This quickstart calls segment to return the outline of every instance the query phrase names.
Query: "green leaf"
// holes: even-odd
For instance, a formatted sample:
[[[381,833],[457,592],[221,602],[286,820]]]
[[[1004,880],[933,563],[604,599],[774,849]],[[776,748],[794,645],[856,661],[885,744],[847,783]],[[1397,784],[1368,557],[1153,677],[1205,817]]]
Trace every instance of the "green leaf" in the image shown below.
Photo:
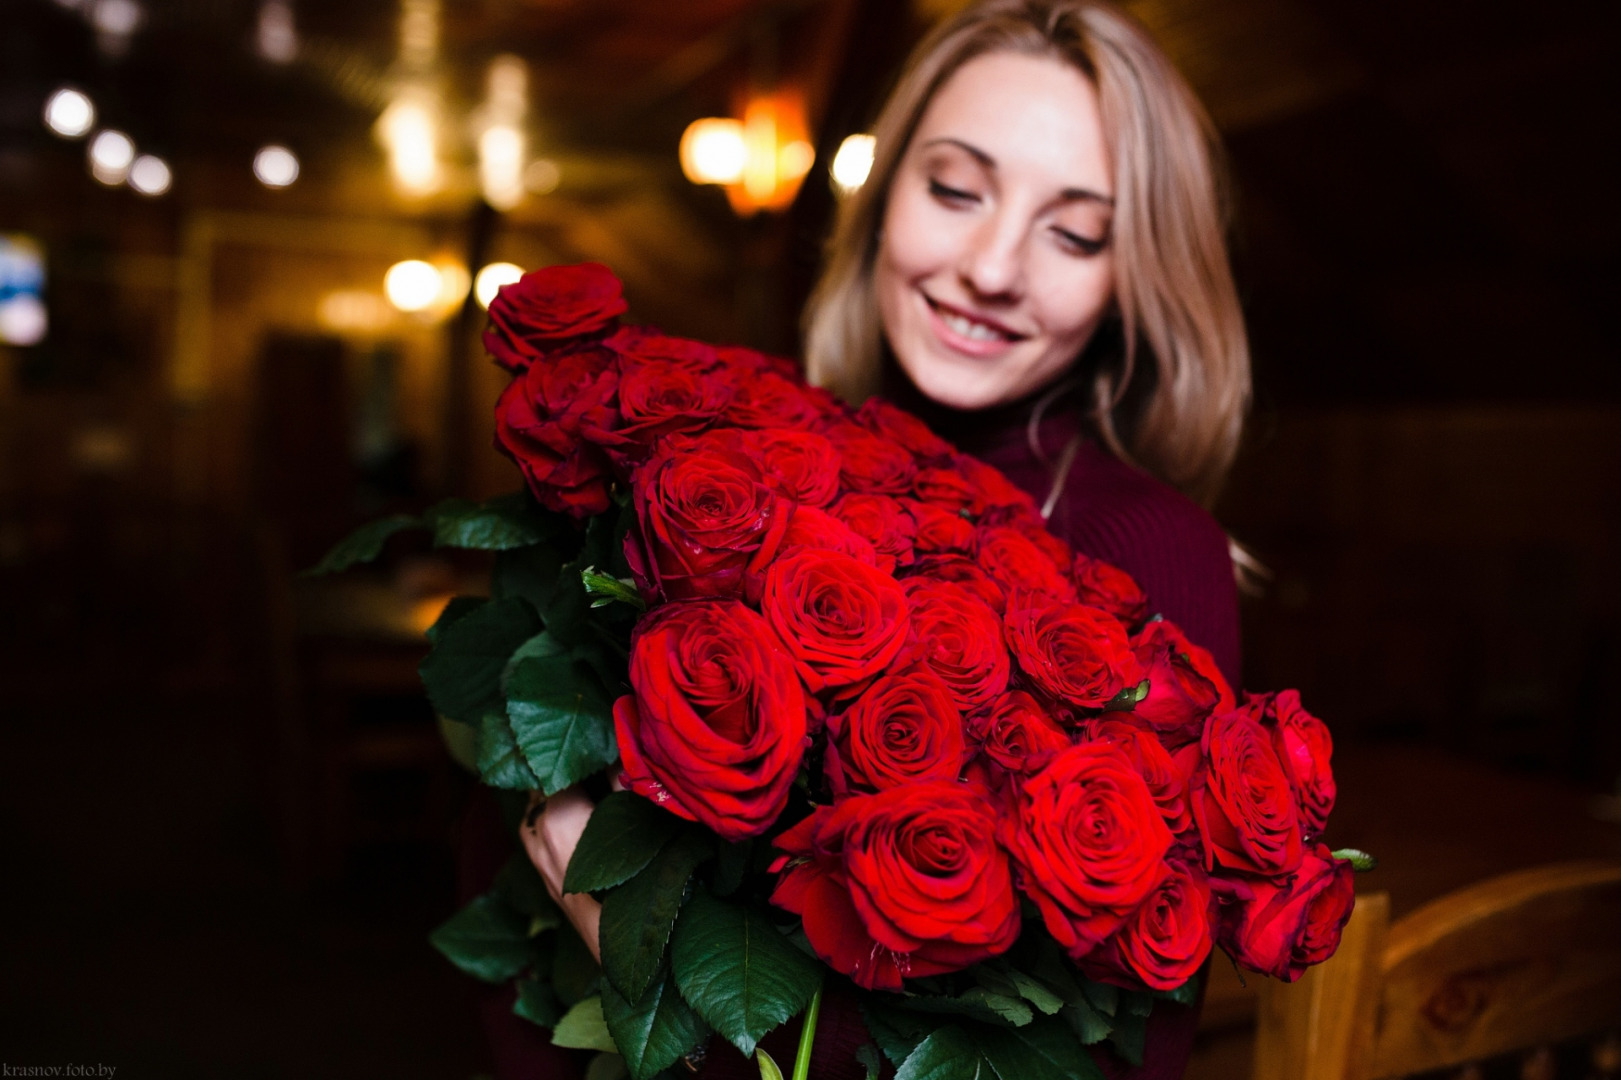
[[[1064,1005],[1064,999],[1034,977],[1018,970],[1012,970],[1007,973],[1018,994],[1046,1015],[1056,1015]]]
[[[759,1038],[802,1010],[820,985],[822,965],[787,942],[762,912],[716,899],[699,888],[681,911],[671,942],[672,969],[680,992],[697,1012],[745,1055],[751,1055]]]
[[[585,1080],[624,1080],[629,1074],[625,1059],[619,1053],[599,1052],[589,1061],[585,1074]]]
[[[541,543],[554,535],[557,529],[556,519],[535,505],[524,492],[518,492],[477,504],[461,499],[448,499],[431,508],[424,517],[434,531],[434,546],[497,551],[520,548]]]
[[[570,650],[547,631],[542,631],[519,645],[510,655],[500,678],[501,694],[504,699],[507,694],[512,675],[520,664],[529,659],[566,656]]]
[[[963,1015],[995,1024],[1006,1023],[1017,1026],[1030,1023],[1034,1015],[1030,1006],[1020,999],[997,994],[980,987],[974,987],[958,997],[909,995],[904,998],[905,1007],[921,1012]]]
[[[978,1029],[974,1041],[983,1057],[988,1061],[999,1080],[1104,1080],[1101,1070],[1061,1022],[1044,1019],[1028,1026],[1015,1029]]]
[[[500,699],[500,678],[513,651],[541,629],[536,615],[525,601],[514,599],[491,601],[468,613],[446,628],[418,669],[433,705],[439,713],[464,722],[478,722],[485,706]]]
[[[1355,872],[1366,872],[1377,868],[1378,860],[1372,854],[1353,848],[1344,848],[1331,851],[1331,857],[1338,860],[1349,861]]]
[[[562,1010],[551,984],[538,978],[525,978],[516,981],[518,994],[512,1010],[515,1014],[543,1027],[554,1027],[562,1016]]]
[[[525,852],[520,851],[512,854],[498,873],[492,890],[518,912],[532,918],[538,915],[561,919],[561,913],[550,897],[543,880]]]
[[[1121,990],[1121,1000],[1125,1007],[1125,1013],[1134,1016],[1147,1017],[1151,1013],[1153,1006],[1153,997],[1151,992],[1147,991]],[[1120,1016],[1121,1011],[1117,1010],[1116,1016]]]
[[[1153,996],[1157,999],[1170,1001],[1185,1006],[1192,1006],[1196,1003],[1199,984],[1199,975],[1195,974],[1179,986],[1170,990],[1154,991]]]
[[[1067,1003],[1061,1011],[1060,1015],[1080,1042],[1089,1045],[1100,1042],[1107,1038],[1112,1030],[1112,1024],[1110,1019],[1097,1011],[1083,999]]]
[[[406,529],[424,527],[417,517],[400,514],[371,522],[359,528],[333,546],[315,566],[303,572],[303,576],[315,576],[341,572],[361,563],[371,562],[380,555],[388,539]]]
[[[1105,711],[1129,710],[1147,697],[1151,687],[1150,681],[1145,679],[1135,686],[1125,688],[1121,691],[1104,706]]]
[[[932,1033],[920,1043],[899,1067],[895,1080],[990,1080],[991,1070],[973,1042],[963,1031],[955,1027],[944,1027]]]
[[[1083,979],[1079,982],[1081,990],[1088,1004],[1099,1013],[1112,1018],[1118,1013],[1120,991],[1112,985],[1095,982],[1091,980]]]
[[[547,795],[552,795],[615,762],[618,756],[611,711],[611,701],[590,669],[571,656],[529,657],[515,666],[507,682],[508,712],[519,745]]]
[[[518,790],[533,790],[541,786],[519,748],[509,719],[504,710],[492,705],[484,710],[478,733],[477,767],[482,781],[491,787]]]
[[[600,981],[600,970],[588,947],[570,924],[564,924],[556,934],[556,945],[551,968],[551,983],[563,1005],[571,1006],[594,994]]]
[[[578,1002],[563,1015],[554,1027],[552,1041],[555,1045],[571,1048],[614,1052],[618,1049],[610,1034],[604,1018],[602,997],[591,997]]]
[[[882,1062],[879,1051],[875,1045],[868,1043],[857,1047],[855,1054],[856,1060],[866,1068],[866,1080],[878,1080],[882,1072]]]
[[[638,874],[681,829],[682,821],[644,797],[628,792],[613,792],[602,800],[592,813],[565,874],[564,890],[571,893],[601,891],[621,884]]]
[[[494,598],[520,598],[529,602],[539,611],[545,611],[552,601],[557,591],[560,571],[565,560],[553,544],[541,544],[534,546],[497,552],[492,572],[491,589]]]
[[[735,842],[721,841],[719,845],[717,865],[714,875],[713,891],[716,896],[724,897],[730,895],[740,888],[747,873],[753,850],[753,837]]]
[[[640,611],[645,611],[646,605],[631,578],[621,579],[599,572],[593,565],[582,570],[581,579],[586,593],[596,598],[591,605],[595,609],[616,601],[628,604]]]
[[[664,953],[685,896],[686,885],[697,865],[712,854],[714,848],[707,838],[695,833],[684,833],[666,845],[640,873],[604,896],[601,915],[600,940],[603,972],[609,982],[630,1000],[639,1000],[663,966]]]
[[[632,1004],[609,984],[602,991],[603,1011],[609,1030],[624,1056],[633,1080],[647,1080],[674,1063],[706,1039],[711,1029],[681,997],[667,970],[663,969],[638,1001]]]
[[[869,1033],[893,1065],[899,1067],[916,1048],[933,1026],[932,1021],[925,1021],[914,1014],[892,1006],[873,995],[867,994],[858,998],[858,1005]]]
[[[780,1068],[763,1047],[757,1047],[755,1054],[762,1080],[785,1080]]]
[[[1122,1010],[1114,1018],[1113,1029],[1108,1038],[1118,1054],[1132,1066],[1141,1066],[1145,1047],[1147,1017]]]
[[[426,632],[426,636],[431,643],[437,643],[441,635],[462,618],[483,606],[488,602],[485,597],[460,595],[452,597]]]
[[[486,982],[500,983],[517,975],[531,964],[536,955],[528,933],[529,917],[515,910],[496,894],[490,893],[477,898],[432,932],[430,942],[442,954],[465,973]]]

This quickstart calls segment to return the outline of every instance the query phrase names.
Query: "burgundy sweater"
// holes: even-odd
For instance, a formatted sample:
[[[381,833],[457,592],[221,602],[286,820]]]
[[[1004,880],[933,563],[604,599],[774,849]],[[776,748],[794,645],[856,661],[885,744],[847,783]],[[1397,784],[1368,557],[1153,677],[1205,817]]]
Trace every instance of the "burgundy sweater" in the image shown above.
[[[1119,461],[1088,438],[1081,445],[1048,523],[1052,531],[1082,553],[1110,562],[1131,574],[1147,594],[1151,609],[1177,624],[1193,642],[1208,648],[1231,685],[1239,686],[1239,641],[1237,595],[1225,533],[1207,512],[1163,483]],[[963,450],[996,467],[1041,504],[1047,499],[1061,450],[1082,428],[1074,410],[1053,409],[1040,425],[1038,454],[1028,442],[1029,402],[971,414],[955,413],[909,395],[896,394],[899,404],[923,417],[934,429]],[[511,1014],[512,991],[486,990],[480,1010],[495,1053],[497,1080],[581,1080],[585,1056],[550,1046],[546,1032]],[[1199,1010],[1158,1001],[1148,1022],[1145,1063],[1134,1070],[1104,1046],[1093,1050],[1106,1077],[1134,1080],[1174,1080],[1182,1076],[1190,1054]],[[825,998],[810,1064],[812,1080],[863,1080],[866,1068],[855,1059],[855,1050],[871,1041],[852,998],[833,991]],[[759,1068],[718,1036],[712,1038],[698,1080],[758,1080]],[[468,865],[475,832],[499,839],[499,823],[486,815],[486,824],[475,826],[470,813],[463,868],[488,886],[502,854],[476,868]],[[785,1071],[791,1067],[800,1030],[796,1019],[765,1038],[762,1044]],[[466,900],[482,890],[466,887]]]

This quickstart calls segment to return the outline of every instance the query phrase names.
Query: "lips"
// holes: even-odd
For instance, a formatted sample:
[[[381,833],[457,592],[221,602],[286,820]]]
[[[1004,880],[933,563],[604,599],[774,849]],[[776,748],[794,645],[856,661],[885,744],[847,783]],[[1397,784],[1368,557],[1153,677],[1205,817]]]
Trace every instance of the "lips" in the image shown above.
[[[923,298],[931,314],[936,334],[944,343],[958,351],[980,356],[997,353],[1026,337],[994,320],[936,300],[924,294]]]

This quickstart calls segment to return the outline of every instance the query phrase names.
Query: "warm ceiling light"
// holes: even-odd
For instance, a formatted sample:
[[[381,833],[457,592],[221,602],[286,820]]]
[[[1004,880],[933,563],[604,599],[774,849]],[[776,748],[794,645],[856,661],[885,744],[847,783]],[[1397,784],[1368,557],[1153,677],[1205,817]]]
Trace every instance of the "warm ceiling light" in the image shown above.
[[[815,150],[807,140],[794,140],[783,146],[778,152],[778,173],[785,178],[800,179],[809,171],[815,160]]]
[[[419,88],[400,92],[377,120],[376,133],[388,152],[390,170],[399,189],[408,195],[419,196],[430,194],[439,188],[441,180],[437,149],[439,108],[437,97],[430,91]]]
[[[64,87],[54,92],[47,101],[44,112],[44,121],[53,132],[65,138],[79,138],[88,133],[94,126],[96,115],[94,104],[88,96],[78,90]]]
[[[92,173],[98,181],[111,186],[121,184],[125,179],[135,155],[135,147],[133,141],[124,132],[108,129],[97,134],[90,144],[89,153]]]
[[[255,156],[253,163],[253,173],[261,183],[270,188],[286,188],[297,180],[300,170],[299,161],[295,154],[286,147],[272,144],[261,148]]]
[[[692,122],[686,129],[680,142],[679,155],[684,174],[694,184],[734,184],[742,180],[748,159],[748,149],[742,121],[726,118],[704,118]]]
[[[390,302],[398,309],[408,312],[418,312],[427,310],[439,302],[445,283],[440,270],[428,262],[420,260],[407,260],[395,264],[387,271],[384,281],[384,290]]]
[[[172,182],[172,173],[165,160],[153,155],[142,155],[135,158],[129,169],[127,180],[130,187],[139,193],[153,197],[161,195],[168,191]]]
[[[523,276],[524,270],[515,264],[507,262],[496,262],[484,266],[478,273],[474,282],[474,294],[480,306],[487,309],[502,286],[517,282]]]
[[[839,191],[846,194],[859,188],[866,180],[874,162],[875,138],[869,134],[854,134],[843,139],[834,157],[831,167],[832,178]]]
[[[256,38],[259,55],[270,62],[281,64],[289,63],[296,58],[299,45],[293,13],[286,0],[264,0],[259,10]]]
[[[543,157],[531,162],[526,168],[524,174],[524,185],[533,194],[544,195],[556,190],[561,181],[561,169],[555,161]]]

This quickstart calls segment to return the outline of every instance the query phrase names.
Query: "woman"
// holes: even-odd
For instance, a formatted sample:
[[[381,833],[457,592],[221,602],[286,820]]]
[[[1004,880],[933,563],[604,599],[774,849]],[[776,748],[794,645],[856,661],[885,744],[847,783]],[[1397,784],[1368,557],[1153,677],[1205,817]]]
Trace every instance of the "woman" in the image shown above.
[[[1232,460],[1249,395],[1248,351],[1224,244],[1210,125],[1184,83],[1139,26],[1099,0],[987,0],[943,25],[921,44],[878,120],[875,164],[866,184],[843,206],[827,269],[806,314],[808,375],[854,401],[881,390],[1036,496],[1054,532],[1085,553],[1132,573],[1157,609],[1213,654],[1231,683],[1238,679],[1237,595],[1226,537],[1205,511]],[[595,941],[598,909],[590,897],[560,894],[563,872],[592,807],[581,795],[554,797],[524,834],[530,854],[586,940]],[[1196,1010],[1161,1003],[1151,1019],[1146,1063],[1132,1071],[1106,1050],[1097,1055],[1109,1075],[1179,1077],[1191,1045]],[[868,1039],[853,1008],[833,997],[819,1026],[813,1076],[863,1077],[854,1053]],[[717,1042],[701,1075],[753,1077],[755,1066]],[[766,1043],[780,1061],[792,1056],[793,1031]]]

